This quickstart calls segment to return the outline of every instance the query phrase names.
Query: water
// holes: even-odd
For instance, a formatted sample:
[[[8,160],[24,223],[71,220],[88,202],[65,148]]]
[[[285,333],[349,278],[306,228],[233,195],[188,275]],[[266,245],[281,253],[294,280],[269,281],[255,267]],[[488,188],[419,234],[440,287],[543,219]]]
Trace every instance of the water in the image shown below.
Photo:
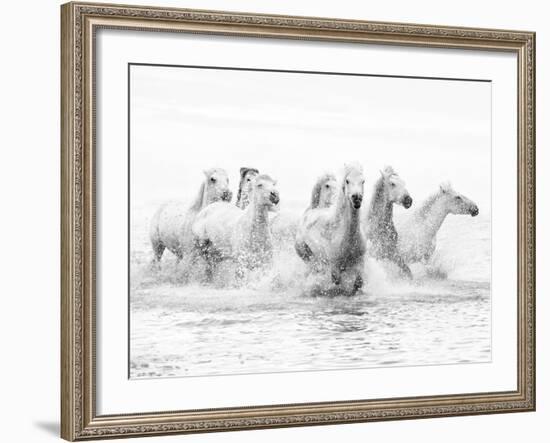
[[[410,283],[397,279],[392,268],[372,260],[366,264],[367,282],[364,293],[353,297],[311,296],[311,286],[323,282],[307,280],[302,262],[289,250],[276,256],[274,267],[266,274],[254,275],[243,288],[227,287],[223,281],[207,287],[196,283],[182,284],[180,267],[169,252],[165,252],[161,269],[150,269],[151,252],[148,240],[148,219],[155,209],[154,204],[132,208],[130,318],[130,377],[134,378],[219,375],[395,366],[488,362],[491,358],[490,219],[486,217],[449,216],[438,234],[438,245],[432,266],[413,265],[414,280]]]

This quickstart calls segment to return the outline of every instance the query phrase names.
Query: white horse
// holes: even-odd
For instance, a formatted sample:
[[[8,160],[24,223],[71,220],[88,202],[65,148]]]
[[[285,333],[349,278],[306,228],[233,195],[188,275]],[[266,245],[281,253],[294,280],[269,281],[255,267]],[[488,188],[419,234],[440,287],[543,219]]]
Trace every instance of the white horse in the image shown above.
[[[289,211],[281,210],[280,205],[275,205],[271,210],[269,224],[270,222],[274,243],[279,249],[286,245],[293,245],[296,234],[298,222],[298,216]],[[250,201],[250,195],[252,191],[252,184],[253,180],[259,173],[258,169],[243,166],[240,170],[240,180],[236,205],[243,210],[247,207]]]
[[[219,261],[227,259],[235,260],[237,267],[237,274],[240,278],[245,270],[259,268],[269,263],[272,258],[273,247],[268,214],[272,207],[279,203],[279,194],[276,188],[276,182],[266,174],[256,176],[252,182],[252,192],[250,196],[250,203],[244,211],[233,205],[223,202],[214,203],[203,209],[198,215],[192,229],[196,244],[208,263],[210,275]]]
[[[478,215],[480,209],[474,202],[453,190],[450,184],[442,184],[437,192],[426,200],[411,216],[398,226],[398,249],[401,256],[407,263],[426,262],[432,257],[436,247],[436,237],[437,233],[448,214],[465,214],[474,217]]]
[[[300,217],[296,214],[276,207],[273,215],[270,220],[274,242],[281,249],[287,247],[290,251],[294,246],[299,225],[300,223]],[[327,173],[321,176],[316,183],[312,191],[310,208],[326,208],[333,204],[336,196],[336,177],[332,174]]]
[[[152,218],[150,226],[150,239],[154,255],[153,262],[159,262],[166,247],[181,260],[185,254],[191,253],[193,248],[193,240],[191,228],[196,216],[201,209],[216,201],[230,201],[233,195],[229,189],[229,180],[225,169],[212,168],[204,171],[205,178],[201,185],[195,201],[189,206],[179,202],[169,202],[161,205]]]
[[[369,255],[379,260],[388,260],[396,264],[404,275],[410,278],[412,277],[411,271],[400,255],[397,248],[398,242],[398,234],[394,224],[393,215],[393,208],[394,204],[398,204],[407,209],[412,205],[412,200],[405,186],[404,182],[394,170],[391,166],[387,166],[381,173],[381,177],[376,182],[365,221],[365,230],[368,243],[368,249]]]
[[[304,229],[311,224],[317,219],[319,212],[329,207],[333,204],[337,194],[337,181],[335,176],[330,173],[325,173],[318,178],[312,189],[310,204],[304,213],[300,221],[298,234],[302,237],[305,235]],[[296,247],[297,243],[296,241],[295,248],[297,253],[305,262],[310,260],[309,250],[303,247]]]
[[[334,284],[352,294],[356,293],[363,285],[363,266],[366,249],[365,237],[361,226],[360,213],[363,198],[364,180],[362,168],[358,165],[346,165],[337,192],[336,202],[327,208],[312,208],[305,213],[301,221],[296,238],[295,247],[297,253],[310,267],[310,271],[323,272],[329,272]]]
[[[337,194],[337,180],[335,175],[331,173],[325,173],[319,177],[312,190],[310,205],[308,209],[309,210],[320,208],[321,209],[330,207],[335,201]]]
[[[236,202],[236,206],[242,209],[246,208],[250,202],[249,197],[252,190],[252,182],[255,177],[259,174],[259,170],[254,168],[246,167],[240,167],[240,179]]]

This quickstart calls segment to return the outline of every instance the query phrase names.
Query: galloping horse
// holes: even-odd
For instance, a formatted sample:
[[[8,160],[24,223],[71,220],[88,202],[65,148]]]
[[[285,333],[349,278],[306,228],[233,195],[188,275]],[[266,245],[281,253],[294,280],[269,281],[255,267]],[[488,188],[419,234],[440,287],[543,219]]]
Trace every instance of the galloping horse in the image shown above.
[[[292,245],[294,241],[296,233],[298,221],[298,217],[293,213],[283,210],[277,205],[271,208],[270,220],[269,221],[274,242],[279,249],[287,245]],[[243,210],[248,206],[250,199],[250,195],[252,191],[252,179],[258,175],[259,171],[255,168],[243,167],[240,171],[241,177],[237,197],[237,206]]]
[[[273,247],[268,215],[270,209],[279,203],[279,194],[276,188],[276,183],[270,176],[262,174],[255,177],[252,183],[252,192],[250,196],[250,203],[244,211],[233,205],[222,202],[214,203],[203,209],[198,215],[192,229],[196,244],[208,263],[210,276],[218,261],[226,259],[233,259],[237,265],[237,275],[242,276],[245,270],[259,268],[271,262]]]
[[[451,184],[441,184],[439,190],[425,201],[408,219],[398,226],[399,235],[398,248],[400,254],[407,263],[426,262],[432,257],[436,247],[436,235],[448,214],[465,214],[474,217],[478,215],[479,209],[475,203],[452,189]]]
[[[352,294],[356,293],[363,285],[363,266],[366,249],[366,244],[360,221],[360,209],[362,204],[364,187],[364,180],[362,168],[358,165],[346,165],[337,192],[336,203],[326,208],[315,208],[305,213],[298,230],[295,245],[296,252],[310,267],[311,271],[322,272],[326,271],[330,272],[333,283]],[[351,282],[351,287],[343,287]]]
[[[216,201],[231,201],[232,195],[229,186],[228,175],[224,169],[213,168],[204,171],[205,178],[194,202],[189,207],[179,202],[171,202],[161,205],[152,218],[150,228],[150,239],[154,255],[153,262],[159,262],[166,247],[181,260],[186,253],[192,252],[193,242],[191,228],[196,216],[202,208]]]
[[[397,248],[398,240],[398,234],[394,225],[393,216],[393,204],[399,204],[408,209],[412,204],[412,199],[407,190],[403,181],[390,165],[381,172],[381,176],[376,183],[365,222],[365,229],[368,246],[369,255],[380,260],[388,260],[396,264],[400,269],[403,274],[410,278],[412,277],[411,271],[400,255]]]
[[[331,206],[334,202],[336,196],[337,186],[336,177],[330,173],[325,173],[319,177],[312,188],[310,204],[304,213],[300,221],[298,233],[301,237],[306,233],[302,230],[311,225],[311,223],[317,219],[318,212]],[[297,248],[298,242],[296,242],[295,249],[300,258],[307,262],[310,258],[310,250],[302,246]]]

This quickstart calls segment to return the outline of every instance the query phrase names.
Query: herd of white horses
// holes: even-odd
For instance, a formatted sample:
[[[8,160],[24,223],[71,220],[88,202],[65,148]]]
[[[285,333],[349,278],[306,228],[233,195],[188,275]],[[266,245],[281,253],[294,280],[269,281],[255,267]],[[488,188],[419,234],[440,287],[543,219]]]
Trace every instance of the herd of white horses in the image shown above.
[[[393,207],[396,203],[407,209],[413,205],[413,201],[399,175],[390,166],[383,169],[375,184],[370,199],[364,198],[365,180],[362,167],[357,164],[347,164],[339,178],[329,173],[321,175],[312,188],[310,203],[301,217],[281,210],[276,180],[254,168],[241,168],[239,187],[235,203],[231,202],[232,198],[227,171],[215,168],[204,171],[205,176],[195,200],[191,205],[173,202],[162,204],[151,219],[150,238],[156,265],[160,261],[166,248],[180,259],[187,257],[191,266],[201,260],[206,265],[206,279],[211,279],[218,266],[227,261],[233,262],[237,278],[242,278],[247,271],[270,266],[275,251],[282,248],[292,248],[305,263],[309,273],[321,273],[329,276],[335,287],[347,294],[354,294],[363,287],[366,257],[393,262],[404,277],[412,278],[409,264],[417,262],[427,262],[434,253],[437,233],[448,214],[478,215],[479,209],[473,201],[458,193],[448,183],[443,185],[399,224],[394,223]]]

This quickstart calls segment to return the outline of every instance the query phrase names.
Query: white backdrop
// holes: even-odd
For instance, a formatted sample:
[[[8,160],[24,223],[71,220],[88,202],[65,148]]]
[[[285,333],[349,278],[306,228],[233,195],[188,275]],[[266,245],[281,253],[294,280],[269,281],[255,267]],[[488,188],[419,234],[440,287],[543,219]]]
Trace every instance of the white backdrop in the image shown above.
[[[36,0],[3,7],[7,19],[1,29],[3,55],[0,88],[2,100],[2,156],[0,179],[4,217],[0,221],[3,234],[2,274],[7,281],[2,290],[4,302],[0,322],[3,350],[0,378],[2,385],[2,411],[5,417],[2,441],[57,441],[59,411],[59,228],[59,1]],[[542,2],[524,1],[519,9],[517,2],[485,2],[466,0],[450,7],[435,1],[395,1],[362,3],[351,0],[306,2],[285,0],[254,2],[232,0],[156,1],[158,5],[309,15],[501,28],[537,30],[537,53],[538,162],[538,294],[538,413],[367,424],[158,438],[139,441],[183,441],[192,442],[309,440],[328,441],[402,440],[406,436],[408,442],[479,441],[489,438],[496,441],[544,441],[550,415],[550,385],[545,374],[550,373],[550,357],[543,352],[549,348],[550,328],[544,320],[550,305],[545,293],[550,289],[549,274],[540,271],[549,258],[549,236],[541,227],[550,223],[550,211],[547,205],[550,180],[542,174],[550,165],[548,149],[549,131],[541,122],[549,121],[550,87],[542,81],[550,75],[548,49],[550,34],[547,27],[548,16]],[[132,0],[139,5],[156,2]]]

